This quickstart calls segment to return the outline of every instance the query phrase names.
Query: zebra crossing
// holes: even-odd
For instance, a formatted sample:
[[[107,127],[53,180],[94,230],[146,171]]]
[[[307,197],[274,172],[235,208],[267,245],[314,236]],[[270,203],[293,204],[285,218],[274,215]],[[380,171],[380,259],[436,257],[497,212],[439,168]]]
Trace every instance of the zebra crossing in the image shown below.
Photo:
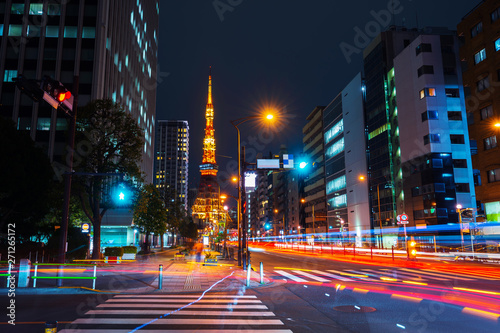
[[[284,323],[254,295],[245,295],[209,294],[203,295],[181,294],[176,295],[156,294],[146,295],[117,295],[96,307],[96,309],[87,311],[84,317],[77,319],[59,333],[128,333],[137,331],[145,333],[162,332],[181,332],[185,333],[198,332],[210,333],[215,332],[246,332],[279,333],[292,333],[289,329],[285,328]]]
[[[324,271],[304,269],[291,269],[280,269],[274,270],[275,278],[289,280],[293,282],[302,283],[314,282],[329,283],[337,281],[391,281],[395,282],[408,281],[423,283],[423,282],[460,280],[461,281],[473,281],[478,279],[493,280],[499,280],[497,278],[473,276],[454,272],[441,272],[428,269],[392,268],[369,269],[365,268],[353,270],[339,270],[329,269]]]

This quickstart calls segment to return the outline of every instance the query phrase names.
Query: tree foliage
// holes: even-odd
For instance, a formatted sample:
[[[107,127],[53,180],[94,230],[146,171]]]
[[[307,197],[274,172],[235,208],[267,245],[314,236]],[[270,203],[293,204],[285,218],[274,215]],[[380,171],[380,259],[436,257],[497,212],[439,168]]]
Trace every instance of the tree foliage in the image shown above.
[[[149,235],[152,233],[159,235],[163,235],[167,230],[166,222],[167,218],[164,202],[157,188],[152,184],[148,184],[141,189],[134,207],[134,224],[139,228],[140,232],[146,234],[146,251],[149,251]]]
[[[37,225],[49,210],[50,199],[48,194],[53,184],[54,173],[46,153],[40,148],[36,147],[27,132],[17,130],[14,123],[10,120],[0,117],[0,163],[0,230],[5,233],[8,224],[15,223],[16,237],[18,242],[26,241],[36,233]]]
[[[122,173],[137,183],[142,180],[139,165],[142,155],[142,150],[144,143],[144,136],[143,131],[129,113],[125,112],[122,106],[109,99],[92,101],[84,107],[78,109],[77,126],[77,134],[75,142],[76,151],[74,161],[74,170],[89,173]],[[75,189],[81,201],[83,210],[93,225],[94,235],[93,259],[100,258],[101,219],[108,209],[114,206],[104,189],[112,186],[111,177],[91,176],[74,176]]]

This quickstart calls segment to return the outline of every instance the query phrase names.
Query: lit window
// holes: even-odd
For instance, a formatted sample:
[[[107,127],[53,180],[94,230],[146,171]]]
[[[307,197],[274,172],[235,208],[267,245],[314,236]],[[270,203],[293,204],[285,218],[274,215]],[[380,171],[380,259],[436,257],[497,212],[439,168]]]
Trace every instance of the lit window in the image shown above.
[[[438,111],[433,111],[427,110],[429,111],[424,112],[421,114],[422,120],[422,122],[429,120],[435,120],[439,119],[438,115]]]
[[[17,77],[17,70],[5,70],[4,75],[4,82],[15,82],[12,79]]]
[[[4,25],[2,24],[0,24],[0,36],[3,36],[3,29]]]
[[[64,29],[64,38],[77,38],[77,27],[75,26],[65,26]]]
[[[425,97],[429,97],[436,96],[436,93],[435,88],[424,88],[419,92],[420,98],[421,99],[423,99]]]
[[[346,186],[346,176],[344,175],[340,177],[339,177],[328,182],[327,181],[326,188],[326,194],[329,194],[340,190],[345,188]]]
[[[440,134],[429,134],[424,136],[424,145],[426,145],[430,143],[440,143]]]
[[[11,14],[15,14],[22,15],[24,14],[24,4],[12,4],[11,7]]]
[[[488,150],[497,147],[497,141],[496,136],[492,136],[487,138],[486,137],[483,141],[484,145],[484,150]]]
[[[9,28],[8,36],[21,36],[22,34],[22,25],[10,25]]]
[[[500,168],[498,168],[496,169],[487,171],[488,178],[488,182],[496,182],[500,181]]]
[[[329,143],[330,141],[340,134],[343,130],[343,119],[340,120],[340,121],[336,123],[333,127],[326,132],[324,136],[325,136],[325,144]]]
[[[495,51],[499,51],[500,49],[500,39],[499,37],[496,41],[495,39]]]
[[[482,22],[480,22],[474,26],[471,30],[471,37],[473,38],[478,35],[478,34],[482,32],[483,29]]]
[[[57,26],[47,26],[46,29],[46,37],[53,37],[57,38],[59,34],[59,27]]]
[[[480,108],[481,120],[484,120],[493,116],[493,110],[492,105],[489,105],[485,107],[481,109]]]
[[[83,27],[82,39],[83,38],[95,38],[95,27]]]
[[[43,13],[43,4],[39,3],[37,4],[30,4],[29,14],[32,15],[42,15]]]
[[[474,55],[474,63],[477,64],[481,62],[486,59],[486,52],[484,48],[478,52]]]
[[[326,154],[326,158],[331,158],[337,155],[344,150],[344,138],[342,138],[336,142],[331,146],[328,148],[327,149]]]

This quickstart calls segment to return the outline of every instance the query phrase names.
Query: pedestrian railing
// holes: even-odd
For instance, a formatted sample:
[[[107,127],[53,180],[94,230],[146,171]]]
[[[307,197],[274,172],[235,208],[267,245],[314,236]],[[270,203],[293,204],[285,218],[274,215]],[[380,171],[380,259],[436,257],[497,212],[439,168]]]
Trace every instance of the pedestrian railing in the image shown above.
[[[37,262],[33,264],[34,266],[34,276],[30,277],[33,279],[33,288],[36,288],[37,280],[42,279],[52,279],[59,280],[57,279],[79,280],[92,280],[92,289],[95,289],[96,279],[96,264],[92,265],[91,264],[87,265],[83,264],[72,264],[42,263]],[[57,274],[61,269],[60,267],[74,266],[83,267],[93,267],[93,276],[38,276],[39,266],[54,266],[59,267],[55,269],[51,269],[43,270],[44,273],[56,272]]]

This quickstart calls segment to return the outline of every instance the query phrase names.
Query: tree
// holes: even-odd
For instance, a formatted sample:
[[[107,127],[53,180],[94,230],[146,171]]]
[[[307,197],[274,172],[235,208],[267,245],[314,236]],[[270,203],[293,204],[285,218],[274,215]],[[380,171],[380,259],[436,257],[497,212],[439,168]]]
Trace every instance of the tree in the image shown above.
[[[170,231],[175,234],[179,234],[183,237],[191,238],[186,234],[193,235],[192,231],[188,231],[187,231],[186,227],[190,221],[186,210],[179,198],[176,191],[170,188],[164,188],[161,193],[164,201],[167,214],[167,226]],[[192,238],[196,238],[196,235]]]
[[[48,194],[54,183],[53,179],[54,173],[48,157],[42,149],[37,147],[30,137],[27,132],[17,130],[14,123],[10,120],[0,117],[0,163],[0,230],[6,233],[8,224],[15,224],[16,241],[20,243],[27,241],[36,234],[37,226],[49,210],[50,202]]]
[[[124,111],[123,107],[109,99],[93,101],[78,111],[77,128],[77,136],[75,142],[76,151],[84,153],[75,154],[74,165],[74,170],[89,173],[123,173],[133,182],[137,183],[141,182],[142,178],[138,164],[141,160],[144,143],[144,136],[143,131],[132,116]],[[76,176],[75,181],[75,189],[81,201],[83,210],[93,225],[94,234],[93,251],[93,259],[98,259],[100,255],[101,229],[101,221],[106,211],[114,206],[107,193],[102,190],[111,184],[110,180],[101,176]]]
[[[140,192],[134,207],[134,213],[133,213],[135,225],[139,228],[140,232],[146,234],[145,249],[147,254],[149,251],[149,236],[151,232],[157,235],[162,235],[167,231],[166,220],[167,217],[164,203],[158,190],[152,183],[144,186]]]

